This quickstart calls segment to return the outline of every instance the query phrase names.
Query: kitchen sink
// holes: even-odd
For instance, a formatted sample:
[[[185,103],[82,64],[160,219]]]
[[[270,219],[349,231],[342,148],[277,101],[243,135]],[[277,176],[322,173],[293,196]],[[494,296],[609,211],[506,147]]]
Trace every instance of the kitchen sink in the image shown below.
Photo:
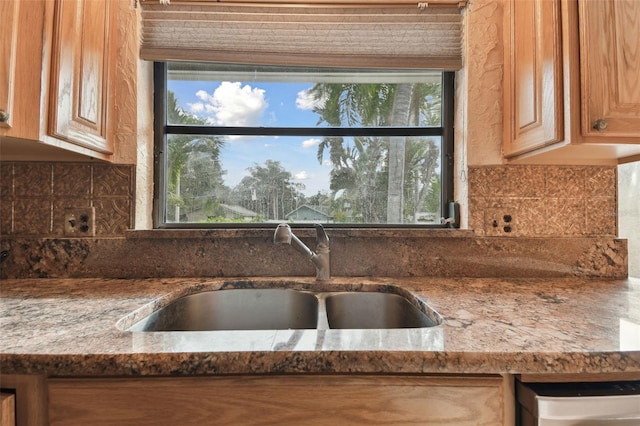
[[[209,291],[185,296],[178,299],[150,315],[130,328],[130,331],[199,331],[222,330],[258,330],[281,329],[307,329],[316,328],[318,316],[318,299],[310,293],[286,289],[227,289],[229,290]]]
[[[326,312],[329,328],[342,329],[374,329],[431,327],[437,325],[436,320],[432,319],[409,302],[406,298],[396,294],[377,292],[346,292],[329,295],[325,299]]]
[[[316,291],[282,288],[239,288],[205,291],[179,297],[129,327],[121,326],[124,330],[136,332],[181,331],[321,329],[381,329],[433,327],[441,323],[441,317],[413,294],[399,287],[383,286],[385,290],[349,291]],[[123,318],[119,324],[131,324],[130,318]],[[138,318],[132,313],[129,317]],[[394,293],[394,289],[402,294]]]

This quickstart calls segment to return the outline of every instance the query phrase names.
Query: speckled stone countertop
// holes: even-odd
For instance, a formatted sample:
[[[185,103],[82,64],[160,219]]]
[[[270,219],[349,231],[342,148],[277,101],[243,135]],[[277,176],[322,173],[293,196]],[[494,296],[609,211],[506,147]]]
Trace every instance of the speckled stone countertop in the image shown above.
[[[426,329],[348,330],[325,329],[315,330],[170,332],[129,332],[119,329],[132,321],[131,313],[137,310],[140,316],[150,313],[154,303],[164,303],[180,294],[235,286],[317,288],[311,278],[286,277],[282,278],[207,279],[11,279],[0,282],[0,371],[5,374],[40,373],[56,376],[200,375],[250,373],[581,373],[640,373],[640,280],[520,279],[452,278],[337,278],[319,289],[369,289],[391,284],[413,292],[443,317],[442,325]]]

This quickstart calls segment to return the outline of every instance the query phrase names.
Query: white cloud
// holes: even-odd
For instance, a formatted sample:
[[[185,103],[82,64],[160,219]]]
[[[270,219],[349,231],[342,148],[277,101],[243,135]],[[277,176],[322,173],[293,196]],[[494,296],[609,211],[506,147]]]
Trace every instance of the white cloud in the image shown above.
[[[197,114],[201,113],[205,111],[205,107],[203,103],[199,102],[191,104],[190,102],[188,105],[190,112]]]
[[[316,99],[309,93],[309,89],[298,92],[297,95],[296,104],[297,108],[304,110],[311,110],[316,107],[322,107],[325,102],[325,99]]]
[[[305,180],[310,179],[310,178],[309,174],[305,171],[300,171],[294,175],[294,179],[299,180]]]
[[[321,139],[316,138],[312,138],[310,139],[304,140],[302,143],[302,147],[306,149],[314,147],[321,143]]]
[[[242,86],[240,82],[222,82],[220,86],[211,94],[203,90],[199,90],[195,95],[202,101],[188,105],[192,113],[205,114],[207,121],[219,126],[259,126],[262,117],[268,106],[265,97],[265,89],[252,88],[249,84]]]
[[[196,97],[205,102],[209,102],[210,98],[210,97],[207,92],[203,90],[200,90],[196,92]]]

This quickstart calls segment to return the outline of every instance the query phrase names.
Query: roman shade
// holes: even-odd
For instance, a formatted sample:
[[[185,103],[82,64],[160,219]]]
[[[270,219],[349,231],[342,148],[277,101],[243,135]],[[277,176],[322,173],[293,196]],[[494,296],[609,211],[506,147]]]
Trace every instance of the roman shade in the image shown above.
[[[429,2],[358,0],[307,0],[303,2],[276,0],[263,1],[239,0],[141,0],[142,14],[142,34],[141,57],[146,60],[163,61],[206,61],[276,65],[358,67],[456,70],[462,66],[461,40],[462,26],[462,11],[467,2],[448,0],[433,0]]]

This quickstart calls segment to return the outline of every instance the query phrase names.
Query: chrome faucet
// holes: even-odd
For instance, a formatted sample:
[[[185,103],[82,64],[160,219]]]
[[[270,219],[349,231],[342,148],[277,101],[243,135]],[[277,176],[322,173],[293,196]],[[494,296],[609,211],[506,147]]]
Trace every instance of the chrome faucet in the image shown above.
[[[289,224],[283,223],[277,226],[274,235],[274,244],[289,244],[298,251],[308,256],[311,261],[314,265],[316,269],[316,281],[324,281],[330,279],[330,260],[329,239],[322,225],[318,224],[315,225],[316,231],[316,253],[310,249],[299,239],[294,235]]]

